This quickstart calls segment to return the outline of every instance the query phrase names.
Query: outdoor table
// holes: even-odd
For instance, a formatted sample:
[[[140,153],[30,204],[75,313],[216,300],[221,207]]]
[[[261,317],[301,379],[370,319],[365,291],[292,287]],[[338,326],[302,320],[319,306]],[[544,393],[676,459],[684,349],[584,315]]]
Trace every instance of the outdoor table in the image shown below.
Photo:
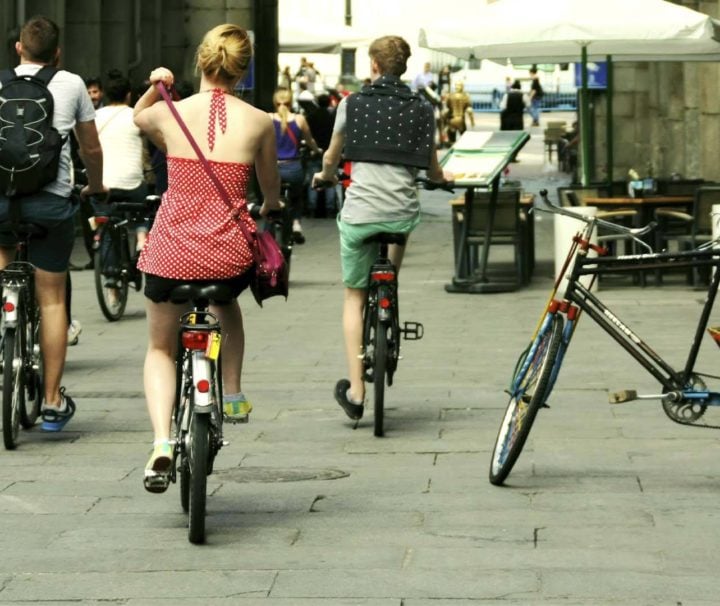
[[[691,212],[693,203],[693,195],[677,195],[673,196],[659,195],[648,195],[643,197],[590,197],[584,198],[583,203],[588,206],[595,206],[602,210],[610,210],[624,208],[629,208],[638,210],[638,222],[639,226],[645,225],[653,220],[655,208],[676,207],[680,208],[685,212]]]
[[[442,167],[455,175],[455,187],[465,187],[464,204],[464,219],[457,238],[455,260],[455,270],[451,283],[445,285],[446,292],[477,293],[505,292],[517,289],[521,284],[515,279],[510,280],[496,276],[488,277],[488,260],[500,182],[503,171],[515,154],[526,144],[530,137],[526,131],[466,131],[444,157],[441,162]],[[476,189],[489,191],[488,217],[478,272],[470,274],[469,269],[467,238],[473,210],[474,193]]]

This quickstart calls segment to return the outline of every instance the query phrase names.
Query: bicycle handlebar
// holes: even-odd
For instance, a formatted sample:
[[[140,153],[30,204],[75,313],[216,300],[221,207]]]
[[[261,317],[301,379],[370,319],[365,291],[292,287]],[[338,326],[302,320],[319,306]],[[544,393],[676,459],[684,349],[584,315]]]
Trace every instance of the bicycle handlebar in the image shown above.
[[[283,209],[275,210],[270,210],[264,218],[260,213],[261,205],[259,204],[248,204],[248,211],[252,219],[256,221],[263,219],[275,222],[283,222]]]
[[[653,252],[652,247],[640,238],[651,232],[658,225],[654,220],[642,227],[633,228],[621,225],[592,216],[588,216],[572,212],[550,200],[546,189],[543,189],[539,192],[543,205],[535,204],[534,208],[539,211],[562,215],[569,217],[593,226],[602,226],[608,230],[624,236],[635,241],[651,253]]]
[[[434,181],[427,178],[419,176],[415,178],[415,183],[422,184],[425,190],[432,190],[441,189],[450,193],[454,193],[454,189],[453,189],[455,185],[454,181]]]
[[[123,197],[119,194],[115,194],[111,191],[109,194],[101,198],[92,195],[93,206],[98,216],[108,216],[121,213],[143,213],[156,211],[161,199],[160,196],[152,195],[147,196],[142,202],[132,202]]]

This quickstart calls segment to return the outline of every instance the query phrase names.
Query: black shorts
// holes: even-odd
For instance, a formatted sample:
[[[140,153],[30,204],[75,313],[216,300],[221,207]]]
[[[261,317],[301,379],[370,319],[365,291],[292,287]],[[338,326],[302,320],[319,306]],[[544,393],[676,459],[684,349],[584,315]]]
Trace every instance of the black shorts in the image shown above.
[[[252,268],[243,274],[232,278],[208,280],[187,280],[166,278],[151,274],[145,274],[146,281],[144,291],[145,296],[152,301],[156,303],[169,302],[171,291],[177,286],[181,284],[190,283],[203,285],[216,284],[226,284],[231,290],[233,299],[237,298],[250,284],[252,276]]]

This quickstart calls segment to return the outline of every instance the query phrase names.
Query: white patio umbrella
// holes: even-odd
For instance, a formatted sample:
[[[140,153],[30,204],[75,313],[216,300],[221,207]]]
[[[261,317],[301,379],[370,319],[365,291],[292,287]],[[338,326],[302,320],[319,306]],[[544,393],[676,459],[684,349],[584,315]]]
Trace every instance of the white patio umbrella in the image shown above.
[[[587,100],[587,61],[612,59],[616,61],[720,61],[720,22],[704,14],[664,0],[532,0],[500,0],[480,8],[465,23],[437,24],[420,30],[419,45],[463,57],[504,61],[510,59],[517,63],[564,62],[580,59],[583,66],[580,119],[583,150],[583,183],[589,180],[588,152],[589,148],[589,132]]]
[[[340,25],[336,27],[330,27],[325,23],[319,20],[315,22],[300,22],[294,20],[292,26],[283,26],[279,28],[279,52],[290,53],[339,53],[343,46],[359,46],[370,43],[368,34],[351,27]]]

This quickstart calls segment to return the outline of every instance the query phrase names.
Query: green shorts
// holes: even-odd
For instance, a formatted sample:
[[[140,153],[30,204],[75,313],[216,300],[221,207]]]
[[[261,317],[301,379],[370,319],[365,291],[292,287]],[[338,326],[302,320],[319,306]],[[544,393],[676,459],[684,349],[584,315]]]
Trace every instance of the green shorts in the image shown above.
[[[349,288],[363,289],[367,287],[369,271],[378,253],[379,244],[375,243],[366,244],[365,239],[378,233],[384,232],[409,234],[420,222],[420,214],[410,219],[395,221],[374,223],[352,224],[341,221],[338,214],[337,222],[340,235],[341,263],[343,284]]]

